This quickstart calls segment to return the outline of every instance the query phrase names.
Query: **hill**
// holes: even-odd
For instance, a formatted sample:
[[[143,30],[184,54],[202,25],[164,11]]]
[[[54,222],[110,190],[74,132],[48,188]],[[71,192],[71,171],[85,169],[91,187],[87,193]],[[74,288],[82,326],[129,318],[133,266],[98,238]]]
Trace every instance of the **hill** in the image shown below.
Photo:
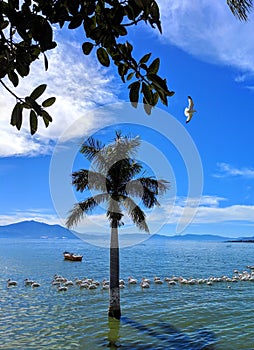
[[[219,242],[223,242],[227,241],[232,238],[215,235],[203,234],[205,235],[199,234],[193,234],[179,235],[169,236],[154,234],[156,235],[151,236],[150,240],[165,240],[184,241],[202,241]]]
[[[59,225],[50,225],[40,222],[35,221],[25,221],[12,224],[3,226],[0,226],[0,238],[56,238],[61,239],[65,238],[72,239],[78,239],[71,231]]]
[[[51,225],[44,223],[31,220],[32,221],[25,221],[7,225],[4,226],[0,226],[0,238],[26,238],[35,239],[39,238],[70,239],[79,239],[77,233],[77,236],[69,230],[65,228],[60,225]],[[155,234],[149,237],[147,241],[152,242],[156,240],[162,241],[169,240],[179,241],[220,242],[254,242],[254,237],[247,237],[231,238],[217,235],[207,234],[202,235],[198,234],[191,234],[170,236]],[[95,233],[91,234],[87,233],[82,235],[83,239],[89,241],[98,239]],[[125,235],[120,236],[122,240],[125,238],[130,241],[130,235]],[[131,238],[138,240],[140,234],[138,234]],[[109,238],[108,234],[104,236],[108,239]],[[143,234],[142,239],[143,241]],[[101,233],[100,236],[101,239]]]

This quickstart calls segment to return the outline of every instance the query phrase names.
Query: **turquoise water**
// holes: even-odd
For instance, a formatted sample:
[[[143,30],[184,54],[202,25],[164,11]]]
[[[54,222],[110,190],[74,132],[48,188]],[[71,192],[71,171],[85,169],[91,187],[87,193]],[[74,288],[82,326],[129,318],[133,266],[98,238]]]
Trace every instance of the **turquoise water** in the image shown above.
[[[55,273],[72,280],[86,276],[98,280],[108,279],[109,269],[109,250],[88,245],[78,240],[16,240],[0,239],[0,349],[105,349],[118,347],[122,349],[214,349],[232,350],[254,349],[254,282],[244,281],[229,284],[225,282],[215,283],[211,286],[205,285],[182,285],[168,286],[165,282],[161,285],[151,284],[150,289],[142,290],[139,285],[126,286],[121,292],[122,320],[109,325],[107,316],[108,300],[108,291],[99,289],[93,290],[81,289],[77,286],[69,287],[67,292],[60,292],[50,284]],[[254,265],[254,245],[238,243],[204,243],[159,241],[147,242],[133,247],[122,249],[120,254],[121,264],[121,278],[126,279],[131,275],[139,280],[144,276],[151,279],[156,275],[162,278],[172,275],[197,278],[218,277],[224,275],[233,276],[233,269],[245,270],[247,265]],[[62,255],[65,250],[81,253],[84,257],[81,263],[64,261]],[[38,288],[25,287],[23,282],[25,278],[34,279],[42,285]],[[18,283],[17,287],[7,288],[6,283],[8,278],[15,279]],[[110,346],[110,340],[116,344]]]

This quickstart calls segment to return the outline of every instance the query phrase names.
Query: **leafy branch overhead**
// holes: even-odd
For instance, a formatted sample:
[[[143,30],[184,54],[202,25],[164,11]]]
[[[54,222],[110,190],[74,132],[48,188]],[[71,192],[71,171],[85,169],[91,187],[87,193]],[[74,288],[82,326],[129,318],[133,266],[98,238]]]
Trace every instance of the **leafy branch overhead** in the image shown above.
[[[152,107],[160,101],[165,105],[169,104],[167,99],[175,93],[169,90],[166,79],[159,76],[160,58],[151,58],[151,53],[145,54],[138,62],[133,56],[133,46],[122,38],[128,35],[128,28],[142,22],[162,32],[159,7],[155,0],[92,0],[88,1],[74,0],[8,0],[0,0],[0,84],[16,98],[16,104],[12,113],[11,124],[20,129],[22,124],[22,112],[24,108],[30,108],[30,116],[31,134],[37,131],[38,117],[43,117],[46,128],[52,120],[44,108],[52,105],[55,101],[53,97],[39,104],[34,95],[35,90],[41,96],[45,89],[44,83],[36,88],[30,95],[24,98],[16,95],[5,81],[10,81],[14,88],[19,85],[20,79],[29,75],[31,63],[43,55],[45,70],[49,69],[46,51],[54,49],[57,45],[53,37],[53,25],[57,25],[61,28],[66,27],[70,30],[82,28],[86,39],[81,44],[84,55],[89,55],[94,51],[100,64],[106,67],[110,66],[111,62],[117,66],[118,73],[124,83],[128,82],[130,101],[135,108],[139,101],[143,102],[145,110],[150,115]],[[228,0],[227,3],[234,15],[245,21],[252,5],[252,0]]]
[[[44,108],[49,107],[56,101],[55,97],[49,98],[43,101],[41,105],[36,101],[43,93],[47,87],[44,83],[33,90],[33,92],[23,100],[21,99],[16,104],[12,112],[11,119],[11,125],[16,126],[18,130],[20,130],[22,123],[23,116],[22,115],[23,109],[30,109],[30,131],[32,135],[36,133],[38,126],[38,116],[42,117],[46,128],[47,128],[50,122],[52,122],[52,118],[49,114]]]

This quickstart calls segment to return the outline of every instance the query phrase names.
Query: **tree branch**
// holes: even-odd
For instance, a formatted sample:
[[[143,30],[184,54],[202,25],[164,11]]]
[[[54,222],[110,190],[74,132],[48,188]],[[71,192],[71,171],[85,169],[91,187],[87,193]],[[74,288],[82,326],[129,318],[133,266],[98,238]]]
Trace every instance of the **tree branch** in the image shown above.
[[[24,102],[24,100],[16,95],[2,80],[1,78],[0,81],[0,82],[8,92],[14,96],[15,98],[21,102]]]

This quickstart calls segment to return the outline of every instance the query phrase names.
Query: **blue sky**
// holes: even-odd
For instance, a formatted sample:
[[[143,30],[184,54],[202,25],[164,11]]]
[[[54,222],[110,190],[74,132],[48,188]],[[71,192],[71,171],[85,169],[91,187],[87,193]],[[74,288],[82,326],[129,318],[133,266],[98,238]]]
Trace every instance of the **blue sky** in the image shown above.
[[[57,51],[48,54],[50,67],[48,72],[44,73],[42,60],[34,65],[31,76],[23,80],[17,90],[22,95],[29,92],[41,82],[49,84],[46,93],[57,97],[57,102],[51,108],[54,123],[47,129],[41,124],[38,134],[31,137],[25,125],[19,133],[9,123],[12,106],[16,102],[3,90],[0,96],[0,170],[1,180],[0,225],[32,219],[49,223],[63,223],[67,212],[76,200],[70,184],[70,171],[89,166],[77,153],[83,137],[94,135],[106,142],[113,139],[115,129],[122,129],[125,133],[139,134],[145,143],[139,157],[156,176],[167,178],[171,183],[171,189],[161,201],[161,210],[148,211],[147,219],[152,232],[172,235],[176,233],[217,234],[228,236],[254,235],[254,163],[253,159],[254,141],[253,135],[254,85],[254,37],[250,35],[254,27],[254,17],[252,13],[247,24],[236,19],[223,1],[217,2],[204,0],[194,3],[187,0],[173,0],[169,8],[168,1],[160,0],[162,19],[163,35],[143,25],[132,30],[128,39],[135,47],[134,55],[139,58],[149,51],[153,53],[153,58],[160,56],[161,60],[160,74],[167,78],[169,88],[175,91],[175,95],[169,99],[169,108],[159,105],[150,118],[141,109],[135,110],[129,106],[127,85],[122,84],[113,66],[109,69],[100,67],[93,56],[84,57],[79,47],[80,32],[60,32],[56,27],[55,34],[60,41]],[[89,232],[105,231],[109,228],[104,216],[104,207],[84,221],[81,228]],[[187,95],[192,95],[197,111],[190,123],[186,125],[183,111],[187,103]],[[125,231],[136,232],[127,219]]]

